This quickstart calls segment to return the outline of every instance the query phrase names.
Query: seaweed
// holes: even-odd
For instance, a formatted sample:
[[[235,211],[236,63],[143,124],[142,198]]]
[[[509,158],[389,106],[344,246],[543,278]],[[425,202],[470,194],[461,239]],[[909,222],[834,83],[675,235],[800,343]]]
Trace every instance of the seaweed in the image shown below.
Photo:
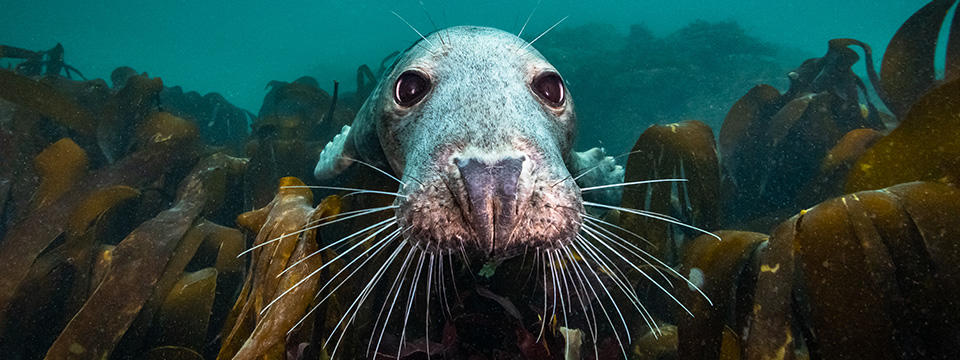
[[[621,203],[622,207],[647,211],[658,214],[678,214],[687,224],[705,229],[716,229],[719,224],[719,166],[712,130],[706,125],[696,120],[675,124],[651,126],[640,136],[627,161],[625,183],[641,183],[624,189]],[[677,259],[673,225],[658,218],[629,213],[619,213],[621,226],[651,242],[636,244],[669,264]],[[684,179],[684,181],[656,181],[661,179]],[[654,181],[644,185],[643,181]]]

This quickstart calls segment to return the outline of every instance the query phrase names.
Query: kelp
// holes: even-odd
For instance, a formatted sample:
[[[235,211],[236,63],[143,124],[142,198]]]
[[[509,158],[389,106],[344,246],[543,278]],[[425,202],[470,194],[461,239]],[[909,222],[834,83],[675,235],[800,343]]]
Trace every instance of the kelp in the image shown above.
[[[956,286],[958,273],[951,264],[960,260],[960,248],[955,240],[958,235],[952,220],[959,212],[960,191],[947,185],[930,182],[900,184],[880,191],[861,192],[824,202],[784,222],[770,238],[769,245],[759,253],[760,269],[755,291],[751,326],[746,331],[745,354],[748,359],[791,356],[800,339],[809,347],[811,357],[826,358],[861,356],[872,358],[931,357],[952,358],[958,356],[957,349],[949,345],[960,333],[955,325],[960,310],[954,302],[942,300],[953,298],[960,289]],[[803,330],[799,334],[793,333],[791,323]]]
[[[681,274],[688,277],[703,293],[681,286],[677,288],[678,298],[693,314],[693,316],[679,316],[677,326],[679,331],[677,352],[680,359],[710,359],[721,358],[723,341],[731,341],[725,337],[725,326],[730,326],[736,329],[745,329],[749,325],[745,317],[736,318],[736,324],[727,324],[728,319],[733,318],[732,314],[738,314],[752,299],[752,285],[755,281],[751,277],[758,272],[759,266],[754,262],[756,250],[766,243],[768,235],[750,232],[725,230],[713,233],[723,240],[707,235],[701,235],[688,243],[683,252]]]
[[[88,173],[89,160],[84,150],[80,148],[77,144],[67,137],[58,141],[43,151],[35,158],[34,165],[40,181],[36,194],[36,208],[41,208],[53,202],[75,185]]]
[[[821,170],[824,159],[848,133],[861,129],[885,130],[884,117],[864,94],[868,92],[865,83],[850,69],[861,57],[849,47],[856,46],[863,48],[872,80],[876,77],[872,65],[872,53],[869,46],[853,39],[835,39],[828,42],[828,51],[823,57],[810,59],[789,74],[790,88],[782,95],[775,89],[766,85],[757,86],[735,103],[726,117],[718,139],[723,174],[724,204],[722,223],[733,225],[745,224],[760,229],[799,209],[816,203],[835,193],[835,183],[810,183]]]
[[[709,127],[697,120],[675,124],[650,126],[638,139],[627,161],[625,179],[627,183],[660,179],[686,179],[686,182],[659,182],[625,187],[621,203],[623,207],[670,215],[676,213],[686,223],[709,230],[718,227],[719,193],[719,166],[712,132]],[[620,225],[650,241],[654,246],[647,251],[668,262],[676,258],[673,225],[662,220],[631,213],[620,212]],[[652,244],[640,243],[636,246],[647,247]]]
[[[882,63],[880,77],[885,95],[883,99],[888,108],[898,117],[905,116],[913,103],[936,85],[935,59],[937,38],[948,11],[955,4],[957,0],[934,0],[919,10],[906,21],[897,31],[887,47]],[[950,75],[954,75],[954,71],[960,64],[952,54],[946,68],[950,70]],[[951,29],[951,42],[954,50],[958,40]]]
[[[157,285],[164,288],[164,277],[176,279],[199,245],[199,241],[181,242],[188,230],[204,208],[207,191],[203,186],[208,175],[226,167],[229,159],[225,157],[212,157],[200,163],[182,183],[174,206],[140,225],[122,241],[112,253],[113,259],[110,269],[103,281],[70,322],[47,352],[46,359],[73,358],[102,358],[108,356],[137,317],[142,316],[141,309],[150,304],[149,300]],[[174,283],[168,282],[167,292]]]
[[[114,164],[93,172],[76,186],[51,204],[39,209],[12,227],[0,245],[0,314],[0,323],[4,323],[10,303],[34,259],[66,230],[69,216],[88,196],[100,190],[119,185],[123,185],[137,188],[157,178],[167,171],[170,164],[189,164],[195,155],[190,149],[189,143],[182,141],[166,141],[146,147]]]
[[[918,100],[904,117],[900,125],[889,134],[867,150],[853,165],[845,189],[850,192],[877,189],[908,181],[936,179],[954,172],[960,164],[960,120],[956,115],[960,110],[960,78],[941,85]]]
[[[308,310],[318,277],[314,276],[306,280],[306,276],[323,263],[319,256],[306,257],[319,248],[314,232],[300,232],[311,219],[318,219],[339,213],[339,201],[336,197],[326,199],[315,211],[312,206],[313,196],[309,189],[302,188],[303,182],[295,178],[289,177],[281,179],[276,197],[265,207],[239,215],[238,222],[242,226],[258,233],[253,246],[260,246],[251,252],[251,267],[239,298],[236,302],[223,330],[223,341],[218,358],[223,359],[268,357],[277,358],[285,354],[285,335]],[[294,288],[280,300],[274,303],[275,298]],[[305,260],[292,268],[288,268],[301,260]],[[295,287],[302,279],[307,281]],[[272,306],[264,312],[268,305]]]
[[[218,279],[218,272],[213,266],[191,273],[184,273],[172,288],[157,313],[154,325],[156,330],[151,338],[150,342],[161,346],[180,346],[199,352],[203,349],[216,294]]]
[[[59,43],[52,48],[45,51],[35,51],[4,45],[0,45],[0,59],[5,58],[23,59],[24,61],[16,65],[15,70],[18,74],[26,76],[57,75],[64,71],[68,78],[72,78],[71,71],[76,74],[85,79],[85,78],[79,70],[65,63],[64,58],[65,51],[63,45]]]
[[[0,69],[0,98],[4,99],[24,108],[32,110],[52,119],[62,125],[68,128],[84,134],[89,134],[94,132],[98,125],[97,120],[87,111],[52,87],[46,86],[28,78],[17,74],[8,70]]]

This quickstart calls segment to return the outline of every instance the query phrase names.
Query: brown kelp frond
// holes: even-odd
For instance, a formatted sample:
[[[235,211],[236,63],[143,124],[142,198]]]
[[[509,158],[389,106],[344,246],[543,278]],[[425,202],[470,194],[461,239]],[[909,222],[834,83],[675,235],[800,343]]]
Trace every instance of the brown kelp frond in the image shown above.
[[[199,246],[202,236],[190,241],[180,241],[192,237],[185,236],[203,209],[208,192],[204,185],[205,180],[214,169],[223,168],[228,158],[213,158],[208,161],[201,162],[193,173],[185,179],[180,188],[175,206],[159,214],[153,219],[142,224],[122,241],[113,252],[114,259],[110,269],[103,281],[63,331],[48,351],[46,357],[50,359],[66,358],[76,353],[78,346],[91,356],[100,357],[108,356],[138,316],[149,318],[153,314],[141,313],[141,309],[151,307],[155,310],[163,300],[150,296],[156,292],[166,294],[172,287]]]
[[[934,0],[919,10],[906,21],[895,34],[887,48],[882,61],[881,72],[881,81],[887,97],[883,99],[890,110],[899,118],[904,117],[913,103],[936,85],[935,59],[937,38],[948,11],[955,4],[957,0]],[[956,56],[950,56],[951,61],[947,66],[950,76],[956,75],[955,70],[958,66]],[[951,35],[951,42],[956,43],[956,35]]]
[[[956,115],[960,110],[960,80],[953,80],[938,87],[917,100],[904,117],[900,125],[863,154],[853,166],[846,184],[846,190],[850,192],[877,189],[909,181],[924,180],[934,180],[949,174],[956,176],[955,169],[960,162],[960,120]]]
[[[748,227],[762,229],[805,206],[814,204],[830,196],[840,195],[836,184],[843,181],[843,174],[825,173],[821,166],[829,154],[849,132],[864,129],[882,131],[886,128],[884,115],[869,100],[866,84],[850,69],[861,57],[849,47],[858,46],[863,48],[869,62],[872,56],[869,46],[853,39],[835,39],[828,42],[828,52],[822,57],[808,60],[790,74],[791,88],[782,95],[775,89],[766,85],[757,86],[735,103],[726,117],[718,139],[723,169],[724,209],[722,222],[733,225],[748,224]],[[868,66],[868,72],[875,78],[872,66]],[[832,181],[822,181],[827,176]]]
[[[719,207],[719,166],[712,131],[704,124],[695,120],[676,124],[651,126],[638,139],[627,162],[625,182],[630,182],[668,178],[680,178],[688,180],[683,182],[654,182],[638,186],[630,186],[623,189],[622,207],[665,215],[678,215],[679,221],[707,230],[715,229],[718,225]],[[670,223],[639,215],[620,212],[620,226],[652,242],[655,248],[651,248],[646,244],[637,244],[669,263],[675,260],[674,231]]]
[[[33,51],[12,46],[0,45],[0,59],[5,58],[21,59],[24,60],[15,66],[15,71],[19,74],[32,77],[38,76],[59,75],[63,71],[68,78],[72,78],[71,71],[75,73],[86,81],[86,79],[79,70],[65,63],[64,58],[64,47],[59,43],[50,49],[45,51]]]

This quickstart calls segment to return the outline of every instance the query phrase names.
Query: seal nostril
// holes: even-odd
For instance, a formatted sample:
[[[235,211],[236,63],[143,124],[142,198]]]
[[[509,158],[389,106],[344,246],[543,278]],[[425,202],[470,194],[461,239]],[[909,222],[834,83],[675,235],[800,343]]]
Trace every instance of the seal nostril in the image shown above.
[[[480,247],[491,251],[498,246],[504,246],[516,224],[518,185],[523,162],[523,158],[505,158],[490,164],[475,158],[457,159],[457,165],[464,184],[464,188],[469,205],[469,213],[464,212],[470,219],[477,237],[481,242]]]

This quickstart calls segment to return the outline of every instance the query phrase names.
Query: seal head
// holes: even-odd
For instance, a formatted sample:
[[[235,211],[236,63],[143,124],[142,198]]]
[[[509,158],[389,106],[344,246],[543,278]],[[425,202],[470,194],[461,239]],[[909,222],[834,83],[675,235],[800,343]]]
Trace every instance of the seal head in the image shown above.
[[[441,253],[465,251],[482,260],[502,260],[522,253],[529,248],[549,249],[567,246],[579,231],[583,209],[581,193],[569,169],[584,169],[588,164],[567,164],[590,157],[577,156],[572,147],[576,126],[573,100],[557,70],[526,42],[512,34],[486,27],[461,26],[434,32],[408,49],[385,74],[351,126],[329,144],[322,155],[314,174],[319,178],[329,178],[339,173],[355,159],[390,167],[404,184],[399,190],[397,218],[405,240],[427,251]]]

